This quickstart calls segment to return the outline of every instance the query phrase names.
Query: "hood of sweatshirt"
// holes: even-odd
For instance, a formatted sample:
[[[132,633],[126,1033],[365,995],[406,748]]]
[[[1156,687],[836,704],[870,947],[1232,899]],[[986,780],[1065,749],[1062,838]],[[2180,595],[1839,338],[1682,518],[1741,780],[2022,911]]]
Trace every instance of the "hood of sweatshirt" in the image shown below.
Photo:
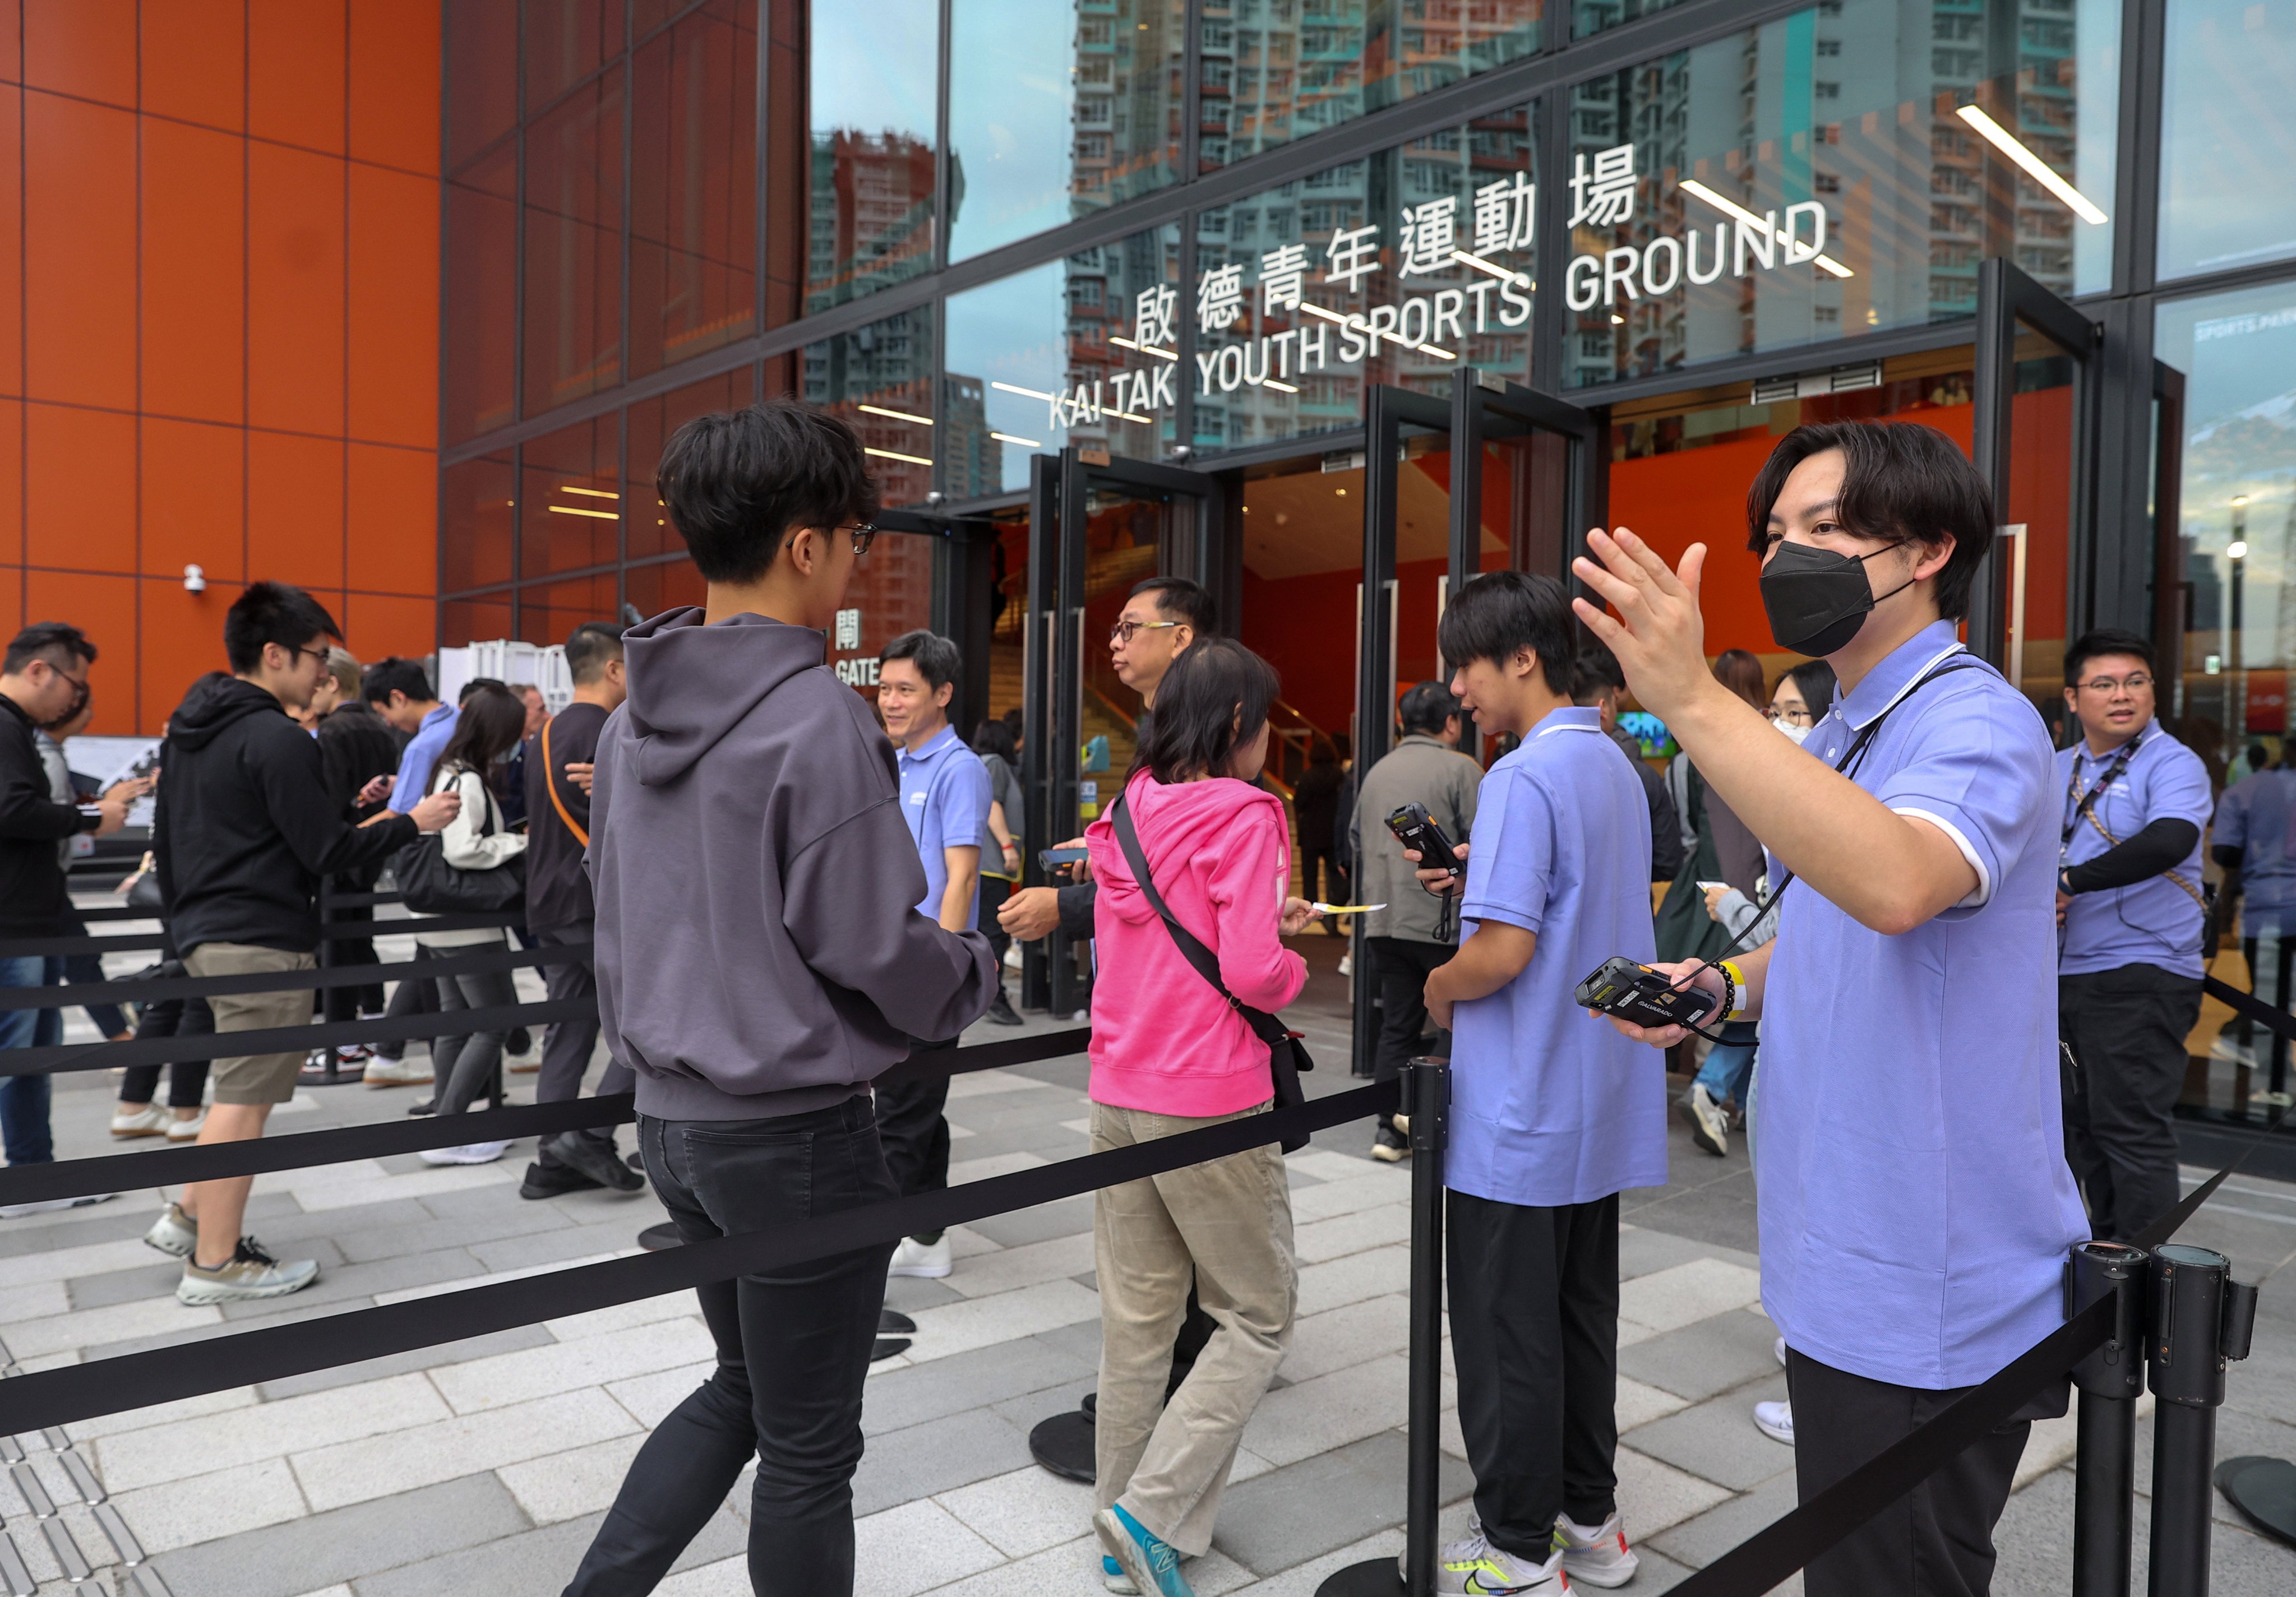
[[[267,711],[284,713],[279,700],[265,689],[221,672],[211,672],[196,681],[168,724],[168,735],[185,749],[199,749],[214,741],[226,729],[250,717]]]
[[[1128,786],[1125,798],[1152,877],[1169,902],[1169,888],[1193,856],[1218,850],[1223,836],[1257,806],[1271,807],[1279,824],[1285,824],[1282,802],[1273,792],[1230,777],[1163,785],[1144,773]],[[1111,851],[1106,857],[1095,855],[1094,864],[1099,904],[1129,922],[1143,922],[1158,919],[1154,909],[1140,889],[1119,840],[1111,835]]]
[[[625,714],[636,742],[635,771],[641,784],[658,788],[676,782],[771,693],[795,675],[824,663],[827,641],[822,633],[746,612],[714,625],[704,625],[704,610],[691,607],[665,613],[632,627],[623,635],[628,695]]]

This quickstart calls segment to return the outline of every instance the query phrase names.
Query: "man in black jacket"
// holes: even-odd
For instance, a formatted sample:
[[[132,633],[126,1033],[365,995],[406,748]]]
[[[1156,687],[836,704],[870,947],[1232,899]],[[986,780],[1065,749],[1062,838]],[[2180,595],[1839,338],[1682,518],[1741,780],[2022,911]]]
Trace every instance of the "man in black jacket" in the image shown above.
[[[37,728],[67,722],[86,704],[95,648],[76,627],[50,621],[26,627],[9,643],[0,665],[0,939],[70,936],[75,930],[58,843],[84,831],[105,835],[123,826],[129,801],[124,783],[105,795],[92,813],[54,799],[35,742]],[[44,1073],[0,1078],[0,1134],[10,1166],[53,1159],[49,1131],[50,1077]],[[61,1008],[0,1011],[0,1048],[53,1045],[62,1040]],[[0,959],[0,987],[47,986],[49,961],[31,955]],[[11,1206],[9,1214],[69,1207],[90,1199]]]
[[[362,667],[350,651],[339,647],[329,650],[333,706],[324,706],[329,682],[321,683],[322,698],[313,708],[324,709],[314,729],[329,796],[351,824],[363,824],[382,812],[398,763],[398,747],[389,727],[360,695]],[[325,988],[323,999],[324,1019],[329,1022],[344,1022],[384,1009],[385,996],[381,985]],[[351,966],[378,962],[373,940],[365,938],[329,940],[319,950],[322,965]],[[327,886],[332,893],[350,895],[373,891],[382,865],[377,859],[332,878]],[[339,1066],[364,1062],[371,1052],[365,1044],[341,1044],[334,1050]],[[373,908],[364,905],[336,907],[332,919],[372,921]]]
[[[298,587],[258,581],[230,607],[224,631],[231,674],[210,673],[195,683],[169,722],[153,836],[154,858],[171,934],[190,974],[198,977],[311,970],[321,933],[315,899],[321,879],[382,860],[422,831],[441,829],[460,809],[455,795],[434,795],[401,815],[355,828],[328,790],[319,747],[285,713],[307,707],[330,667],[326,642],[340,634],[328,612]],[[147,1234],[147,1242],[185,1261],[176,1298],[192,1306],[282,1296],[308,1285],[318,1273],[315,1260],[279,1262],[239,1232],[253,1177],[240,1176],[189,1183]],[[215,1061],[213,1103],[199,1141],[205,1144],[260,1137],[272,1106],[291,1097],[304,1053],[299,1049]],[[310,1019],[309,989],[209,995],[217,1033],[299,1027]]]

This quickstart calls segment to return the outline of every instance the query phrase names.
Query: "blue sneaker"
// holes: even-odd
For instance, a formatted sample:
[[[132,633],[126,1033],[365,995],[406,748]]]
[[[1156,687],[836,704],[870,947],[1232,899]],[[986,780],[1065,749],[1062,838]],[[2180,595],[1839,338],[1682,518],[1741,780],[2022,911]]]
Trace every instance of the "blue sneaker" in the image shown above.
[[[1115,1557],[1103,1553],[1102,1560],[1102,1577],[1104,1589],[1117,1597],[1138,1597],[1139,1588],[1125,1572]]]
[[[1179,1556],[1176,1550],[1147,1530],[1119,1504],[1095,1513],[1095,1523],[1106,1545],[1115,1548],[1115,1560],[1143,1597],[1194,1597],[1192,1586],[1179,1569]]]

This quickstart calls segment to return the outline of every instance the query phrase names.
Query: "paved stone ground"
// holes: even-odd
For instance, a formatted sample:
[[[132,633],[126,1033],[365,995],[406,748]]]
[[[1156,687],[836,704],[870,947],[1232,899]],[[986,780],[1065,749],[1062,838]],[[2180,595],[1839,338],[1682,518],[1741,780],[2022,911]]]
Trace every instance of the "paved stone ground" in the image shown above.
[[[561,1589],[647,1429],[701,1378],[710,1347],[689,1299],[679,1295],[68,1428],[70,1435],[20,1437],[28,1457],[0,1489],[0,1524],[43,1593],[137,1591],[99,1517],[109,1513],[177,1597],[397,1597],[450,1592],[539,1597]],[[1086,1196],[962,1227],[949,1280],[894,1282],[889,1299],[920,1323],[912,1350],[874,1367],[867,1398],[868,1451],[856,1484],[862,1593],[876,1597],[1096,1592],[1088,1493],[1031,1464],[1027,1432],[1091,1388],[1098,1347]],[[138,1241],[160,1200],[146,1192],[67,1215],[0,1222],[0,1339],[22,1371],[181,1343],[265,1323],[305,1323],[324,1339],[327,1314],[616,1255],[661,1213],[650,1194],[521,1202],[514,1191],[531,1144],[491,1167],[433,1169],[410,1156],[259,1178],[249,1226],[283,1254],[319,1257],[325,1274],[310,1291],[275,1303],[191,1310],[168,1295],[179,1269]],[[1404,1462],[1408,1173],[1368,1160],[1366,1127],[1347,1126],[1290,1160],[1302,1271],[1300,1321],[1281,1375],[1248,1431],[1214,1552],[1189,1569],[1203,1596],[1306,1597],[1333,1568],[1398,1549]],[[1792,1506],[1792,1453],[1752,1429],[1750,1405],[1784,1391],[1758,1298],[1751,1185],[1741,1150],[1725,1163],[1694,1151],[1677,1127],[1671,1185],[1625,1197],[1620,1495],[1644,1567],[1631,1590],[1660,1592]],[[2241,1179],[2185,1235],[2230,1252],[2248,1279],[2269,1272],[2254,1358],[2234,1370],[2219,1451],[2296,1454],[2295,1187]],[[1070,1060],[960,1078],[949,1102],[958,1183],[1070,1157],[1085,1151],[1084,1062]],[[2071,1493],[2070,1421],[2038,1435],[2001,1536],[2005,1597],[2066,1590]],[[746,1593],[743,1481],[660,1589],[668,1597]],[[2218,1593],[2262,1593],[2296,1587],[2296,1553],[2251,1534],[2220,1502],[2214,1553]],[[1333,945],[1303,938],[1316,973],[1300,1017],[1324,1062],[1310,1090],[1346,1089],[1345,1008]],[[418,1093],[349,1086],[302,1093],[276,1120],[281,1134],[397,1116]],[[54,1114],[63,1158],[111,1151],[103,1124],[111,1077],[60,1078]],[[1468,1478],[1446,1413],[1446,1534],[1464,1522]]]

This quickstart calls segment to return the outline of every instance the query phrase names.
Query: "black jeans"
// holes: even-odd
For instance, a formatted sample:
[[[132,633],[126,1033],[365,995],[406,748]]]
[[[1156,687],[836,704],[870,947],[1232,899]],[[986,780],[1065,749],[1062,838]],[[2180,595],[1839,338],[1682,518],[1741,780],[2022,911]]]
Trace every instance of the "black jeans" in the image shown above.
[[[1980,1597],[1988,1591],[1997,1560],[1991,1536],[2007,1501],[2033,1418],[2059,1417],[2067,1411],[2069,1386],[2060,1378],[2000,1428],[1968,1448],[1805,1568],[1805,1597]],[[1794,1418],[1798,1498],[1802,1503],[1906,1436],[1962,1396],[1968,1388],[1934,1390],[1896,1386],[1832,1368],[1789,1349],[1787,1371]]]
[[[884,1159],[898,1194],[904,1197],[947,1189],[951,1139],[944,1114],[950,1077],[943,1076],[881,1086],[875,1090],[875,1118]],[[910,1039],[914,1053],[957,1048],[957,1039],[930,1042]]]
[[[1617,1329],[1620,1304],[1618,1196],[1554,1208],[1515,1205],[1448,1192],[1447,1257],[1450,1320],[1463,1435],[1476,1482],[1475,1504],[1484,1532],[1500,1548],[1538,1564],[1549,1557],[1556,1514],[1597,1527],[1615,1510]]]
[[[445,1035],[433,1040],[435,1108],[439,1117],[463,1113],[481,1095],[501,1103],[500,1070],[505,1031]],[[501,970],[435,979],[440,1013],[510,1005],[517,1002],[512,972]],[[453,948],[433,954],[432,958],[451,957],[470,950]]]
[[[550,1000],[586,1000],[592,1010],[577,1019],[551,1023],[545,1034],[535,1102],[538,1103],[577,1100],[602,1029],[595,1010],[597,987],[594,966],[586,960],[542,967]],[[579,921],[567,926],[538,929],[530,934],[537,945],[550,946],[592,942],[595,924]],[[610,1058],[596,1091],[602,1096],[633,1092],[635,1073],[619,1060]],[[612,1147],[615,1134],[612,1127],[593,1127],[575,1134]],[[538,1161],[546,1167],[560,1164],[550,1137],[539,1143]]]
[[[1367,937],[1365,941],[1377,984],[1382,1016],[1374,1052],[1374,1080],[1381,1082],[1395,1079],[1406,1061],[1428,1052],[1433,1042],[1423,992],[1429,974],[1456,954],[1455,946],[1388,937]],[[1391,1126],[1391,1117],[1382,1115],[1381,1123]]]
[[[849,1597],[854,1583],[851,1479],[863,1454],[863,1391],[884,1292],[890,1243],[698,1288],[701,1307],[717,1345],[717,1372],[652,1430],[569,1586],[566,1597],[632,1597],[651,1592],[710,1517],[753,1455],[758,1459],[748,1547],[754,1591],[795,1597]],[[696,1241],[819,1216],[893,1198],[865,1093],[825,1110],[738,1123],[639,1119],[639,1139],[647,1174],[685,1241]]]
[[[214,1017],[206,998],[193,997],[161,1000],[144,1004],[135,1033],[136,1039],[203,1036],[214,1034]],[[168,1066],[170,1108],[195,1108],[202,1104],[210,1061],[201,1060]],[[156,1093],[162,1068],[157,1064],[126,1067],[121,1075],[119,1102],[150,1104]],[[185,973],[179,961],[170,961],[162,966],[161,975],[180,978]]]
[[[2087,1198],[2094,1234],[2101,1240],[2122,1241],[2139,1233],[2179,1200],[2178,1144],[2171,1118],[2187,1074],[2186,1037],[2197,1022],[2202,997],[2202,981],[2145,963],[2132,963],[2111,970],[2060,977],[2060,1030],[2079,1067],[2069,1075],[2063,1105],[2066,1158]]]
[[[386,1018],[394,1019],[436,1013],[439,1005],[438,990],[435,979],[411,979],[399,981],[385,1010]],[[374,1048],[375,1056],[396,1061],[401,1060],[409,1044],[408,1038],[378,1043]],[[430,950],[419,943],[414,947],[413,959],[419,962],[433,957]]]

